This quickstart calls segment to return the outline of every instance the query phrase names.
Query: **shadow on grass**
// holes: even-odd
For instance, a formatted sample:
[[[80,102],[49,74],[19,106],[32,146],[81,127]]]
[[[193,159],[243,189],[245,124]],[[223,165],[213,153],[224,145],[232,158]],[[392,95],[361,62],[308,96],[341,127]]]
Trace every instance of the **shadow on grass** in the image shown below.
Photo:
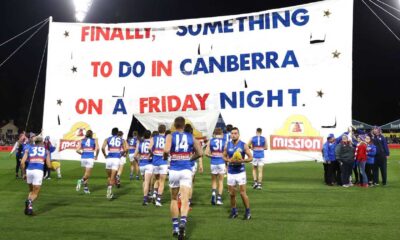
[[[70,201],[67,199],[57,199],[57,201],[53,201],[55,200],[48,202],[45,206],[44,204],[43,209],[39,209],[39,210],[35,212],[35,215],[41,215],[51,211],[57,208],[69,206],[70,205]]]

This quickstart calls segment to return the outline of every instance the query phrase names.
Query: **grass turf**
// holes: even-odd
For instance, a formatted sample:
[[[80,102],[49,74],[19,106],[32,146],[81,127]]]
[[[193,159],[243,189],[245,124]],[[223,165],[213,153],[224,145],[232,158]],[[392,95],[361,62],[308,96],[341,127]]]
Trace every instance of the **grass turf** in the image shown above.
[[[365,189],[356,187],[347,189],[339,187],[329,187],[322,184],[322,164],[311,162],[290,163],[266,165],[264,169],[265,177],[262,191],[251,189],[250,185],[252,181],[248,181],[248,191],[253,219],[249,221],[238,219],[232,220],[227,218],[230,210],[227,192],[224,190],[224,205],[220,207],[210,205],[210,185],[209,164],[205,163],[205,173],[197,175],[194,193],[194,206],[189,215],[187,234],[190,239],[347,239],[400,239],[400,150],[393,151],[388,163],[388,185]],[[90,182],[91,195],[75,192],[76,180],[83,174],[78,161],[62,161],[63,179],[45,180],[38,200],[34,204],[35,216],[29,217],[23,214],[24,201],[28,192],[28,187],[23,181],[14,179],[14,158],[8,158],[8,154],[0,152],[0,239],[88,239],[172,239],[169,211],[169,193],[167,188],[164,197],[164,206],[158,209],[152,205],[145,207],[141,206],[142,198],[141,181],[128,181],[128,167],[125,171],[120,189],[113,189],[118,198],[110,202],[106,197],[104,164],[96,164]],[[239,213],[242,217],[244,211],[243,204],[238,196]],[[252,180],[249,164],[247,170],[248,180]]]

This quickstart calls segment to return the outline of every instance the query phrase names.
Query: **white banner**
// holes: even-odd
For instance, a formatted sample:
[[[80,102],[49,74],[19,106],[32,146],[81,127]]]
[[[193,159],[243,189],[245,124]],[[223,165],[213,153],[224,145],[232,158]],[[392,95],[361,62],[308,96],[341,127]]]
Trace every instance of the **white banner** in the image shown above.
[[[88,129],[93,130],[100,143],[109,136],[113,127],[119,127],[127,135],[134,115],[147,129],[156,130],[159,124],[164,123],[169,127],[174,117],[183,116],[194,126],[197,137],[210,138],[220,113],[226,123],[240,128],[241,139],[246,142],[255,134],[256,128],[260,127],[268,140],[269,149],[266,154],[266,162],[278,162],[321,159],[321,149],[326,136],[330,133],[339,134],[351,125],[353,0],[328,0],[310,4],[256,13],[210,18],[161,22],[113,24],[60,23],[54,21],[50,23],[46,88],[43,127],[46,134],[59,144],[54,157],[61,159],[79,159],[79,155],[75,153],[76,144]]]

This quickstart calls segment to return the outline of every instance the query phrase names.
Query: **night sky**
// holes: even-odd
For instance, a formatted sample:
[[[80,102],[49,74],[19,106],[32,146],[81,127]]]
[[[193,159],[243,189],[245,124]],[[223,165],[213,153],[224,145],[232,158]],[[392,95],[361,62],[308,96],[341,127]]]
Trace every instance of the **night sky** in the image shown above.
[[[360,0],[355,0],[353,46],[353,118],[374,125],[381,125],[400,118],[400,43],[369,10]],[[95,0],[84,22],[104,23],[159,21],[207,17],[246,13],[313,2],[312,0],[272,0],[262,1],[258,0],[234,1],[198,0],[185,1],[181,0],[144,0],[140,1],[132,0]],[[0,120],[15,119],[16,124],[21,128],[25,128],[30,103],[48,30],[47,25],[35,36],[12,58],[0,68]],[[11,1],[0,1],[0,44],[17,34],[52,15],[54,21],[63,22],[75,22],[73,0],[13,0]],[[42,122],[45,82],[46,58],[40,76],[31,116],[27,130],[40,131]],[[28,33],[10,43],[0,47],[0,63],[20,45],[30,34]],[[400,22],[373,5],[369,3],[395,33],[400,37]],[[400,0],[382,0],[399,9],[400,9]],[[391,13],[400,18],[400,13],[392,10]]]

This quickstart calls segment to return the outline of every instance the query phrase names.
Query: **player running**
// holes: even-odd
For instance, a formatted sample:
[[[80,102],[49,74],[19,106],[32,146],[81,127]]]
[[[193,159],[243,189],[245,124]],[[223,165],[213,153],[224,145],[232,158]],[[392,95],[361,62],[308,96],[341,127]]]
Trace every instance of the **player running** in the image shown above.
[[[127,148],[127,143],[125,139],[123,139],[123,132],[121,131],[118,132],[118,137],[120,137],[122,139],[123,145],[125,147],[121,147],[121,154],[118,171],[116,177],[116,182],[117,188],[120,188],[121,184],[121,178],[123,171],[125,163],[126,165],[127,151],[126,153],[128,146]]]
[[[125,151],[126,151],[125,146],[122,139],[118,136],[118,128],[113,128],[112,131],[112,136],[104,140],[104,142],[102,146],[102,152],[104,156],[106,159],[106,163],[105,167],[107,172],[108,180],[108,184],[106,197],[111,200],[114,197],[112,192],[112,188],[115,183],[115,179],[119,166],[121,155],[121,148]],[[108,149],[108,155],[106,152],[106,146]]]
[[[132,135],[127,141],[129,158],[130,162],[130,180],[133,180],[133,176],[134,170],[136,175],[136,180],[139,180],[139,168],[138,163],[133,157],[135,152],[138,141],[137,135],[138,135],[137,131],[133,131]]]
[[[263,171],[264,161],[264,150],[268,149],[267,141],[265,137],[261,136],[262,132],[262,128],[257,128],[256,131],[256,136],[255,136],[250,139],[248,143],[249,147],[253,150],[253,159],[252,163],[253,167],[252,171],[254,183],[253,184],[253,189],[256,189],[261,190],[262,188]]]
[[[98,157],[99,151],[99,149],[98,140],[93,138],[93,134],[92,130],[88,130],[86,133],[85,138],[81,140],[80,146],[76,152],[81,155],[81,167],[85,168],[83,177],[81,179],[77,180],[76,191],[79,191],[81,188],[82,182],[84,186],[84,193],[86,194],[90,194],[90,192],[88,186],[88,181],[91,174],[92,169],[94,165],[94,161],[96,161]]]
[[[207,146],[205,151],[207,156],[211,158],[211,163],[210,167],[211,167],[212,190],[211,205],[221,205],[223,204],[222,200],[223,184],[224,175],[226,172],[225,162],[223,158],[223,153],[225,148],[226,142],[224,138],[223,133],[221,128],[216,128],[214,132],[214,136],[209,142]],[[218,193],[216,192],[218,188]]]
[[[33,140],[35,145],[30,147],[25,150],[23,157],[21,161],[21,165],[22,169],[26,170],[26,175],[22,176],[27,179],[26,180],[29,186],[29,193],[28,198],[25,203],[25,211],[24,211],[26,215],[33,215],[33,203],[37,198],[42,184],[44,164],[49,168],[51,168],[49,152],[45,148],[43,142],[43,137],[35,137]],[[25,166],[27,161],[29,161],[29,166]]]
[[[191,210],[192,200],[194,187],[196,172],[197,174],[197,169],[199,169],[199,173],[203,173],[203,167],[202,158],[198,158],[199,164],[197,164],[197,159],[195,159],[191,161],[192,169],[192,185],[189,191],[189,201],[188,199],[189,206],[189,210]],[[184,131],[193,135],[193,128],[191,124],[185,124]],[[179,199],[178,201],[178,206],[179,204]]]
[[[165,138],[166,126],[162,123],[158,128],[159,134],[151,138],[149,148],[153,156],[152,160],[154,168],[153,172],[156,179],[156,183],[154,184],[155,202],[155,206],[162,206],[162,198],[166,177],[168,173],[168,161],[163,159],[163,155],[165,146]],[[158,190],[157,188],[158,185]]]
[[[169,179],[169,183],[171,194],[171,203],[170,208],[173,227],[173,235],[182,239],[184,238],[189,207],[188,201],[189,193],[192,183],[192,170],[191,161],[201,157],[202,155],[202,150],[199,142],[194,138],[192,134],[184,132],[185,119],[182,117],[177,117],[174,121],[176,132],[166,136],[166,143],[164,151],[164,159],[167,159],[170,154],[171,157]],[[180,222],[178,221],[179,213],[177,196],[180,191],[182,206],[181,204],[180,215],[181,215]]]
[[[227,181],[228,189],[230,194],[231,210],[230,218],[237,218],[238,214],[236,206],[236,187],[238,184],[241,197],[246,209],[244,217],[244,220],[248,220],[251,219],[250,206],[248,197],[246,191],[246,178],[245,163],[252,161],[253,157],[248,145],[239,139],[240,136],[238,128],[234,127],[231,132],[231,136],[232,140],[228,142],[223,154],[225,162],[228,162],[228,170]],[[245,160],[245,155],[248,157]]]
[[[150,183],[153,173],[153,169],[152,160],[150,154],[150,149],[149,151],[151,133],[148,129],[144,133],[144,138],[138,145],[135,153],[133,157],[139,161],[140,172],[142,176],[143,180],[143,206],[147,206],[148,204],[148,197],[150,185]]]

